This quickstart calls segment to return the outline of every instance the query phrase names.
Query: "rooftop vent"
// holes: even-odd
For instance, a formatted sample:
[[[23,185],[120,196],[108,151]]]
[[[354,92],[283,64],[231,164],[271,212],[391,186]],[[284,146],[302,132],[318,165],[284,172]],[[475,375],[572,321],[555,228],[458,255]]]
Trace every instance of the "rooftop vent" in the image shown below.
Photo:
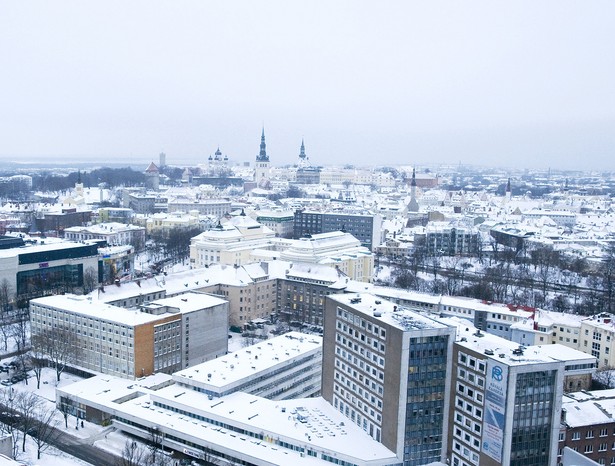
[[[490,349],[485,349],[484,352],[484,354],[491,356],[495,355],[494,354],[494,351]]]

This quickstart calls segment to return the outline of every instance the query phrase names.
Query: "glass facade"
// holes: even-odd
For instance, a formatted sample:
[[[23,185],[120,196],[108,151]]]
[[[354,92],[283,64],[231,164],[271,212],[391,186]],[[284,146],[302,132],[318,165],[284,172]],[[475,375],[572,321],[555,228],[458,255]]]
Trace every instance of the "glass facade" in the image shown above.
[[[411,466],[425,464],[441,460],[446,383],[447,354],[449,335],[410,338],[410,346],[408,366],[408,380],[404,451],[404,465]]]
[[[548,466],[551,441],[551,426],[554,406],[553,405],[556,389],[557,371],[541,371],[519,374],[516,381],[510,466]]]
[[[18,272],[16,276],[17,292],[17,296],[40,296],[48,294],[52,292],[71,292],[75,288],[83,286],[83,264],[75,264],[73,265],[67,265],[51,267],[44,267],[37,269],[26,271]]]

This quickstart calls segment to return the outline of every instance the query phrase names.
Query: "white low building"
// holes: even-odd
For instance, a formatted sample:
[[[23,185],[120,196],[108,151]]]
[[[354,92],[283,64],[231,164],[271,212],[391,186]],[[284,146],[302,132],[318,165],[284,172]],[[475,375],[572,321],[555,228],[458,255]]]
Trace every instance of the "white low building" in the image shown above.
[[[183,370],[173,374],[173,379],[177,384],[206,394],[213,397],[219,397],[240,391],[276,400],[315,396],[320,393],[322,365],[322,337],[295,332],[289,333],[252,345],[235,352]]]
[[[78,226],[66,228],[64,232],[65,239],[74,241],[97,240],[105,240],[109,246],[132,245],[139,249],[145,246],[145,228],[134,225],[111,222],[108,223],[102,223],[84,227]]]
[[[117,429],[147,439],[151,438],[151,428],[158,428],[163,446],[199,459],[209,460],[224,465],[245,464],[268,466],[278,465],[313,466],[336,464],[363,466],[384,466],[398,463],[395,454],[374,439],[320,397],[285,400],[272,400],[241,392],[237,392],[217,398],[174,382],[170,375],[158,374],[136,381],[129,381],[108,376],[98,376],[56,389],[56,402],[58,406],[68,406],[68,410],[83,419],[100,423],[112,422]]]

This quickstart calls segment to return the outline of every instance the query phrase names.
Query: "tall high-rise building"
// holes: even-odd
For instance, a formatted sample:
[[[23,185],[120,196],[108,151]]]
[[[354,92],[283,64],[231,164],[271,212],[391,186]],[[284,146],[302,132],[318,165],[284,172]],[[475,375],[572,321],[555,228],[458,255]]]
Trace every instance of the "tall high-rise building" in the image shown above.
[[[459,327],[459,341],[454,344],[452,361],[453,371],[449,419],[450,432],[448,436],[447,458],[452,466],[552,466],[556,465],[565,364],[564,360],[556,360],[547,353],[543,353],[540,346],[518,347],[504,339],[469,328]]]
[[[413,312],[369,294],[337,294],[328,296],[325,312],[324,326],[322,396],[351,421],[364,429],[368,434],[394,452],[401,463],[408,466],[421,465],[443,460],[443,446],[447,445],[447,428],[451,367],[449,363],[456,330],[419,313]]]

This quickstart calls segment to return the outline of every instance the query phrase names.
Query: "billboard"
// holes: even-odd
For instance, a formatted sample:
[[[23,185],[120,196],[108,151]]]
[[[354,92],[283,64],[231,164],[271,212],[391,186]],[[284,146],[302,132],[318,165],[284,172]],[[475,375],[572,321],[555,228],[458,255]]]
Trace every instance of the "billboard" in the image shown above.
[[[493,360],[489,359],[487,365],[487,375],[485,396],[484,417],[482,441],[482,452],[489,456],[498,462],[502,462],[504,428],[505,430],[506,408],[506,399],[508,376],[508,367]]]

